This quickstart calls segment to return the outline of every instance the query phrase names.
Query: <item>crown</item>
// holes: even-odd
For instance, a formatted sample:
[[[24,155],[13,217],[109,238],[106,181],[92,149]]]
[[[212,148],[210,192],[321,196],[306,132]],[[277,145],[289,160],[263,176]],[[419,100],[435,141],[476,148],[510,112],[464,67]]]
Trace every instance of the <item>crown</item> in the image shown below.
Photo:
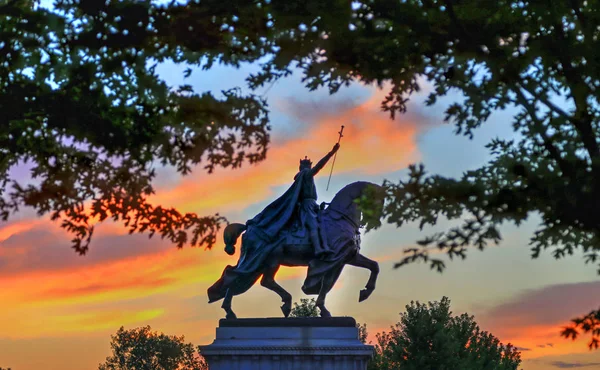
[[[304,159],[300,159],[300,166],[306,165],[311,166],[312,166],[312,161],[307,158],[307,157],[306,155]]]

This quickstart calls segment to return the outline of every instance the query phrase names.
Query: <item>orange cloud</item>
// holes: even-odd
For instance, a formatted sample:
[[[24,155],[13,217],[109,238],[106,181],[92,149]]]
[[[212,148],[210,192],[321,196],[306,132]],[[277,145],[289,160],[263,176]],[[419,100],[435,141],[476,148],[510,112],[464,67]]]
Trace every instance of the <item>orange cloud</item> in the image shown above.
[[[309,134],[291,138],[281,143],[272,141],[266,160],[261,164],[234,170],[218,170],[213,174],[198,173],[184,179],[175,187],[170,190],[163,189],[154,196],[152,201],[158,204],[174,205],[181,210],[205,213],[241,209],[259,200],[277,196],[272,191],[273,187],[290,184],[297,170],[299,158],[307,155],[315,163],[332,148],[338,137],[337,132],[341,125],[345,125],[344,136],[336,161],[335,174],[358,172],[367,175],[381,174],[401,169],[418,159],[416,137],[419,132],[417,122],[410,121],[404,117],[392,121],[388,114],[380,111],[381,95],[377,93],[364,103],[347,107],[339,111],[323,113],[309,118]],[[319,175],[325,177],[332,163],[330,163]]]
[[[45,222],[41,220],[28,220],[26,221],[19,221],[7,223],[0,224],[0,242],[2,242],[14,235],[25,232]],[[0,249],[0,253],[2,253],[2,249]]]
[[[489,330],[504,342],[510,342],[519,347],[529,348],[531,350],[523,352],[523,358],[536,358],[541,356],[560,355],[571,353],[588,353],[587,343],[589,339],[585,335],[574,341],[566,339],[560,336],[561,329],[569,324],[569,320],[579,315],[597,304],[597,294],[600,290],[600,285],[597,281],[551,285],[522,292],[514,297],[478,316],[478,320],[484,329]]]
[[[600,366],[600,351],[590,351],[587,353],[581,353],[561,355],[551,355],[540,357],[533,359],[525,359],[522,364],[523,368],[529,370],[565,369],[570,368],[594,369]]]
[[[141,325],[164,314],[165,310],[161,308],[153,309],[127,311],[117,310],[107,310],[78,313],[72,313],[54,316],[44,328],[47,332],[52,334],[69,332],[72,333],[91,332],[108,329],[112,330],[121,326],[137,325]]]
[[[562,338],[559,334],[563,326],[567,325],[566,321],[563,325],[539,325],[515,327],[510,330],[515,333],[509,336],[505,335],[499,336],[503,343],[511,343],[520,348],[527,348],[528,350],[522,352],[522,358],[527,359],[531,359],[546,356],[554,356],[578,353],[585,353],[589,351],[585,338],[573,341]]]
[[[21,336],[36,335],[54,328],[70,331],[76,328],[83,330],[87,327],[81,323],[74,312],[67,315],[75,317],[74,321],[65,320],[64,311],[69,312],[75,307],[88,304],[115,302],[145,297],[165,292],[180,286],[200,281],[216,280],[224,263],[223,259],[209,258],[202,250],[190,249],[171,251],[89,266],[52,271],[34,272],[17,276],[9,276],[0,279],[0,294],[3,298],[3,304],[0,308],[0,336]],[[34,324],[29,330],[23,329],[24,322]],[[94,328],[92,319],[89,324]],[[107,316],[101,321],[106,322]],[[24,314],[27,320],[23,320]]]
[[[21,338],[99,330],[105,328],[113,328],[130,323],[141,323],[164,314],[167,308],[173,308],[172,303],[153,300],[153,306],[140,309],[140,305],[135,305],[125,312],[111,308],[119,303],[156,297],[178,291],[176,299],[185,299],[186,294],[193,297],[197,296],[204,302],[205,289],[218,279],[227,264],[235,264],[237,257],[231,258],[220,250],[209,252],[196,248],[187,248],[180,250],[171,248],[166,251],[78,267],[69,266],[62,269],[38,271],[0,277],[0,295],[3,303],[0,307],[0,337]],[[277,277],[279,281],[305,277],[306,268],[281,269]],[[104,306],[106,311],[93,307]]]

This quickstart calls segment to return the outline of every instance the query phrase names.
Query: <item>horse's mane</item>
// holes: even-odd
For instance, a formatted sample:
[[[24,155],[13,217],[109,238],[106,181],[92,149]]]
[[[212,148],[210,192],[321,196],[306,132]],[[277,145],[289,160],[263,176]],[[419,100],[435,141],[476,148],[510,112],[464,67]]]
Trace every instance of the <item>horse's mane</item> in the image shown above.
[[[359,181],[348,184],[339,191],[337,193],[329,204],[328,207],[323,210],[323,215],[331,217],[338,220],[342,214],[346,216],[350,216],[354,213],[351,207],[355,204],[353,200],[361,196],[365,188],[369,186],[374,186],[379,187],[379,185],[364,181]]]
[[[330,203],[330,205],[338,204],[346,200],[346,197],[350,197],[357,198],[367,186],[374,186],[379,187],[379,185],[370,182],[364,181],[358,181],[349,184],[345,186],[339,191],[336,194]]]

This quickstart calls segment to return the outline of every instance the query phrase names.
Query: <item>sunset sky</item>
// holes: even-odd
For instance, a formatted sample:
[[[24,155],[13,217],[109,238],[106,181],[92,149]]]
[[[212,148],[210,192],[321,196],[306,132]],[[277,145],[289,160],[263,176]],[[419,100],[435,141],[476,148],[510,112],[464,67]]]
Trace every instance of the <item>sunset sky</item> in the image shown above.
[[[178,251],[174,245],[142,235],[130,236],[122,225],[108,222],[98,226],[89,253],[81,258],[70,247],[70,237],[48,219],[39,218],[29,209],[0,224],[0,366],[20,370],[56,369],[65,370],[95,369],[110,353],[110,336],[122,325],[129,329],[150,324],[154,330],[182,336],[197,345],[210,343],[223,312],[219,303],[207,304],[206,289],[218,279],[225,264],[235,265],[238,255],[226,256],[220,243],[213,251],[187,247]],[[385,91],[356,84],[331,97],[326,91],[309,92],[301,85],[298,73],[274,85],[266,94],[270,104],[273,133],[267,160],[255,166],[246,165],[240,170],[219,170],[209,176],[199,168],[186,178],[167,168],[160,169],[152,202],[204,215],[220,212],[233,222],[245,222],[291,185],[300,158],[308,155],[314,162],[328,152],[336,141],[340,125],[346,126],[329,190],[325,190],[330,166],[321,172],[316,180],[320,201],[327,201],[347,183],[360,180],[378,182],[405,178],[408,163],[423,162],[430,172],[453,176],[483,164],[489,157],[484,145],[494,136],[512,136],[510,121],[513,110],[494,115],[473,140],[453,135],[453,128],[442,123],[444,104],[456,98],[452,95],[433,108],[422,105],[423,95],[414,97],[408,113],[392,120],[378,109]],[[410,300],[429,301],[450,297],[454,314],[472,313],[482,328],[522,349],[523,369],[600,368],[600,351],[588,351],[586,338],[576,341],[561,339],[559,330],[569,319],[600,306],[600,286],[594,266],[585,266],[580,254],[557,262],[547,253],[537,260],[531,260],[528,239],[537,224],[534,217],[521,228],[503,227],[503,243],[484,252],[471,250],[466,261],[452,261],[443,275],[432,271],[425,265],[417,264],[394,270],[392,265],[402,257],[402,250],[413,245],[418,238],[451,224],[443,221],[421,233],[414,224],[399,229],[388,225],[363,236],[362,253],[380,263],[381,271],[377,288],[369,300],[358,304],[358,294],[368,279],[368,271],[348,266],[326,302],[334,315],[354,317],[367,325],[371,337],[394,324]],[[279,296],[257,285],[244,295],[233,299],[233,308],[240,317],[281,316]],[[215,92],[244,84],[244,77],[257,66],[246,66],[242,69],[218,68],[207,72],[196,70],[187,81],[198,91],[210,90]],[[304,297],[300,289],[306,269],[283,268],[278,275],[279,282],[294,295],[294,302]],[[173,86],[183,83],[183,66],[163,65],[159,73]]]

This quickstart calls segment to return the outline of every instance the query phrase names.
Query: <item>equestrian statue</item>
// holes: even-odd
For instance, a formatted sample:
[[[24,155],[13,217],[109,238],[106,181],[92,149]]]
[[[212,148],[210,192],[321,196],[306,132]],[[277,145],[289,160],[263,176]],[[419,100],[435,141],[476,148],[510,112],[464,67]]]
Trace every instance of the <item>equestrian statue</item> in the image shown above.
[[[235,254],[235,245],[241,234],[241,252],[237,265],[224,268],[221,278],[208,289],[209,304],[223,299],[222,307],[225,311],[227,320],[237,318],[231,307],[233,296],[243,294],[259,280],[262,286],[277,293],[283,301],[281,309],[286,318],[290,313],[292,306],[292,296],[274,280],[280,266],[308,266],[307,275],[302,288],[305,294],[318,295],[316,303],[322,317],[331,317],[325,305],[326,294],[332,289],[346,264],[369,269],[371,273],[365,288],[359,293],[359,302],[367,299],[374,290],[379,269],[378,263],[362,255],[360,249],[361,212],[357,201],[363,196],[377,199],[378,206],[383,207],[383,188],[375,184],[362,181],[351,183],[339,191],[328,205],[324,203],[318,206],[314,177],[336,153],[340,146],[338,141],[332,150],[313,167],[311,161],[306,157],[300,160],[299,172],[295,175],[293,184],[283,195],[269,205],[260,213],[244,224],[236,223],[229,224],[224,231],[225,252],[230,255]]]

